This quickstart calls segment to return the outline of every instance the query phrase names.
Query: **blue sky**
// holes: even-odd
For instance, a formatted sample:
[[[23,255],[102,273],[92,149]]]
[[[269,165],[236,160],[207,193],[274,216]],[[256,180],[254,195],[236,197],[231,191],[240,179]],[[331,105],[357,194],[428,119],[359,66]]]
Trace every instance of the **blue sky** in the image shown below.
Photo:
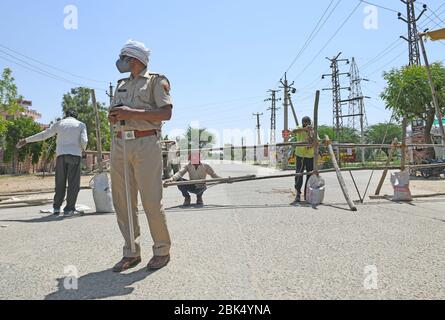
[[[172,84],[172,95],[175,103],[173,119],[165,127],[165,132],[185,128],[190,122],[199,120],[200,126],[220,130],[225,128],[254,129],[256,124],[252,112],[263,112],[262,123],[267,128],[270,124],[269,104],[263,101],[268,98],[267,89],[274,89],[322,15],[331,0],[305,1],[286,0],[272,1],[143,1],[63,1],[57,0],[36,1],[2,0],[0,4],[1,15],[0,44],[27,56],[70,73],[63,73],[17,55],[0,46],[0,69],[11,67],[21,95],[33,101],[33,108],[42,113],[42,122],[48,122],[61,114],[62,95],[78,84],[97,88],[98,101],[108,102],[105,92],[110,81],[114,84],[121,76],[114,66],[121,47],[130,38],[144,42],[152,50],[150,70],[167,74]],[[378,97],[385,84],[381,76],[382,71],[406,64],[408,59],[407,46],[401,39],[396,45],[398,37],[407,32],[405,24],[397,19],[397,14],[388,10],[378,9],[378,29],[366,29],[363,24],[367,15],[364,11],[367,4],[362,3],[337,35],[306,69],[308,64],[325,45],[359,1],[355,0],[342,0],[328,21],[289,71],[287,76],[291,80],[296,79],[295,86],[298,91],[292,98],[299,118],[312,112],[314,90],[330,87],[330,79],[321,80],[321,74],[331,71],[326,56],[332,57],[342,50],[344,58],[355,57],[360,67],[372,62],[361,74],[371,80],[363,85],[364,94],[373,97],[366,105],[369,124],[388,120],[390,114],[384,110],[384,104]],[[332,124],[332,105],[330,92],[326,91],[322,93],[320,108],[321,123]],[[78,30],[64,29],[64,7],[74,4],[78,10]],[[6,60],[25,65],[24,61],[76,84],[46,77]],[[427,47],[432,61],[445,59],[443,44],[428,42]],[[422,0],[445,21],[445,7],[442,0]],[[369,0],[397,11],[405,12],[404,4],[398,0]],[[430,12],[418,23],[438,29],[439,18]],[[394,42],[394,49],[377,61],[371,60]],[[283,127],[282,108],[277,114],[278,137]],[[348,72],[349,66],[341,66],[341,71]],[[18,61],[4,52],[23,60]],[[349,85],[346,77],[343,84]]]

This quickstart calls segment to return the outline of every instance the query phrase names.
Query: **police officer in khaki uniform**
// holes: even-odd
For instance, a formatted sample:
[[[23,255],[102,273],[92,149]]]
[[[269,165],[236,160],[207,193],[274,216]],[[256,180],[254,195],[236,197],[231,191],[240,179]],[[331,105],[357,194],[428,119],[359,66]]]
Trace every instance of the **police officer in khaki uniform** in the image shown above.
[[[170,247],[171,243],[162,202],[162,155],[160,141],[162,121],[170,120],[172,112],[172,102],[170,96],[170,85],[168,80],[165,76],[149,72],[148,65],[150,51],[142,43],[130,40],[123,48],[116,66],[121,73],[131,72],[130,77],[119,80],[109,114],[109,121],[114,125],[116,134],[112,148],[112,160],[111,169],[112,191],[114,205],[120,230],[125,240],[122,260],[114,266],[113,272],[121,272],[133,267],[141,262],[140,231],[137,213],[137,195],[139,191],[143,207],[147,217],[150,230],[154,242],[153,249],[154,256],[147,265],[148,269],[159,269],[167,265],[170,259]],[[128,165],[129,181],[136,253],[131,251],[131,243],[125,184],[124,165]],[[124,164],[123,139],[125,139],[127,160],[128,164]],[[124,129],[126,135],[121,136],[120,121],[125,121]]]

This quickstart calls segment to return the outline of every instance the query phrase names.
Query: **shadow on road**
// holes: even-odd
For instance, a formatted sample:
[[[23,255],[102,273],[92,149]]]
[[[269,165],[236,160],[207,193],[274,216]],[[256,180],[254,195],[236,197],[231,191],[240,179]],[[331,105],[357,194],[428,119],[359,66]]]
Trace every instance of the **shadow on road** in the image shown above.
[[[307,204],[301,204],[297,206],[292,206],[287,204],[277,205],[274,204],[270,205],[264,204],[266,205],[207,205],[203,206],[193,205],[189,207],[179,206],[170,207],[165,209],[166,212],[190,212],[223,210],[227,210],[250,209],[259,209],[280,208],[292,208],[290,207],[296,208],[301,207],[308,208],[312,208],[312,206]]]
[[[65,289],[64,282],[71,283],[67,278],[61,278],[57,279],[58,283],[58,290],[46,296],[44,300],[78,300],[101,299],[124,296],[132,293],[135,289],[129,286],[146,278],[156,271],[148,271],[145,267],[137,271],[130,273],[115,273],[110,269],[85,275],[78,279],[77,290],[69,289]]]
[[[20,220],[14,219],[4,220],[0,220],[0,222],[8,222],[29,223],[38,223],[55,222],[59,222],[64,220],[68,220],[81,218],[91,216],[101,216],[115,214],[113,213],[90,213],[86,214],[76,214],[75,216],[69,217],[61,217],[54,215],[50,215],[37,218],[30,219],[24,220],[25,219]]]

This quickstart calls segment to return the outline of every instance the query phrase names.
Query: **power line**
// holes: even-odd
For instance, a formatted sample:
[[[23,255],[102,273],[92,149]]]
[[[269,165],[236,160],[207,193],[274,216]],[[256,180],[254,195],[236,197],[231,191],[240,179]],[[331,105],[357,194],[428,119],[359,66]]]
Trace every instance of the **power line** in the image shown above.
[[[189,106],[185,108],[187,109],[191,109],[204,107],[211,106],[223,105],[228,104],[232,104],[230,103],[246,100],[250,100],[262,98],[262,96],[251,96],[253,97],[235,98],[237,99],[228,100],[220,102],[212,102],[199,105]]]
[[[361,3],[359,2],[352,10],[349,14],[344,20],[340,26],[336,31],[321,49],[314,57],[306,66],[297,76],[294,80],[296,80],[303,75],[308,68],[312,65],[319,56],[326,48],[330,43],[337,35],[343,28],[357,10],[360,7]]]
[[[285,72],[287,73],[292,68],[295,63],[301,56],[316,36],[326,23],[339,4],[340,4],[341,0],[339,0],[334,8],[333,8],[328,16],[321,26],[320,25],[323,19],[326,15],[335,0],[331,0],[328,6],[325,10],[314,28],[304,44]]]
[[[381,60],[381,59],[401,45],[404,42],[400,42],[400,38],[398,39],[383,50],[367,63],[366,63],[362,69],[363,70],[367,69],[369,66]],[[377,69],[369,74],[367,75],[370,76],[374,74],[380,70],[382,70],[388,65],[402,55],[402,52],[395,57],[395,58],[390,61],[392,62],[387,63],[379,69]],[[424,28],[424,27],[429,25],[431,23],[427,22],[423,22],[425,23],[421,24],[420,28]],[[444,6],[445,6],[445,3],[439,7],[439,9]],[[442,42],[438,42],[441,44],[445,46]],[[444,11],[439,14],[442,14],[445,10]]]
[[[393,9],[391,9],[387,7],[369,2],[370,1],[358,0],[362,3],[365,3],[382,9],[393,12],[397,13],[399,12]]]
[[[368,73],[368,77],[369,77],[384,69],[388,66],[390,65],[399,58],[403,55],[406,54],[406,50],[404,49],[403,51],[398,54],[390,61],[381,67],[375,70],[370,73]]]
[[[2,59],[15,64],[21,67],[26,69],[44,76],[58,81],[68,83],[72,85],[84,87],[84,85],[70,81],[70,80],[54,75],[36,67],[24,62],[26,64],[30,66],[27,66],[3,56],[0,56],[0,59]],[[96,88],[92,87],[92,89],[101,90],[105,90],[107,89],[100,88]]]
[[[59,68],[53,66],[33,58],[23,54],[4,45],[0,44],[0,47],[4,48],[20,56],[35,62],[52,69],[69,75],[74,77],[77,78],[93,82],[100,83],[109,83],[106,81],[97,80],[77,75]]]
[[[445,22],[435,11],[430,8],[431,13],[442,23],[445,24]],[[445,4],[444,2],[438,9],[435,10],[437,11],[441,9],[439,8],[442,8]],[[420,2],[419,3],[423,5],[427,5],[427,4]]]
[[[379,53],[373,58],[363,65],[362,70],[366,70],[370,66],[377,62],[382,58],[384,57],[389,53],[393,51],[397,48],[403,44],[403,43],[399,38]]]

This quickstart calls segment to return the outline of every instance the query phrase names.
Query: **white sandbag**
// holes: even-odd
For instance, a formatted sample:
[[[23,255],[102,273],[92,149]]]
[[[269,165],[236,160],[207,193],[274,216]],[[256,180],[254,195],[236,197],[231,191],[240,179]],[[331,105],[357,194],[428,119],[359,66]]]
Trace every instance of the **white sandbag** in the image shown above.
[[[412,201],[412,196],[409,187],[410,177],[410,173],[408,169],[404,171],[393,173],[391,173],[390,179],[392,186],[394,190],[394,195],[392,199],[394,201]]]
[[[309,204],[314,205],[318,205],[322,203],[324,199],[325,191],[325,181],[321,177],[316,175],[312,175],[309,179],[307,188],[306,193],[306,200]]]
[[[94,177],[90,180],[90,185],[93,191],[93,196],[96,208],[96,213],[110,213],[114,212],[110,183],[109,182],[107,173],[103,173],[99,174]]]

